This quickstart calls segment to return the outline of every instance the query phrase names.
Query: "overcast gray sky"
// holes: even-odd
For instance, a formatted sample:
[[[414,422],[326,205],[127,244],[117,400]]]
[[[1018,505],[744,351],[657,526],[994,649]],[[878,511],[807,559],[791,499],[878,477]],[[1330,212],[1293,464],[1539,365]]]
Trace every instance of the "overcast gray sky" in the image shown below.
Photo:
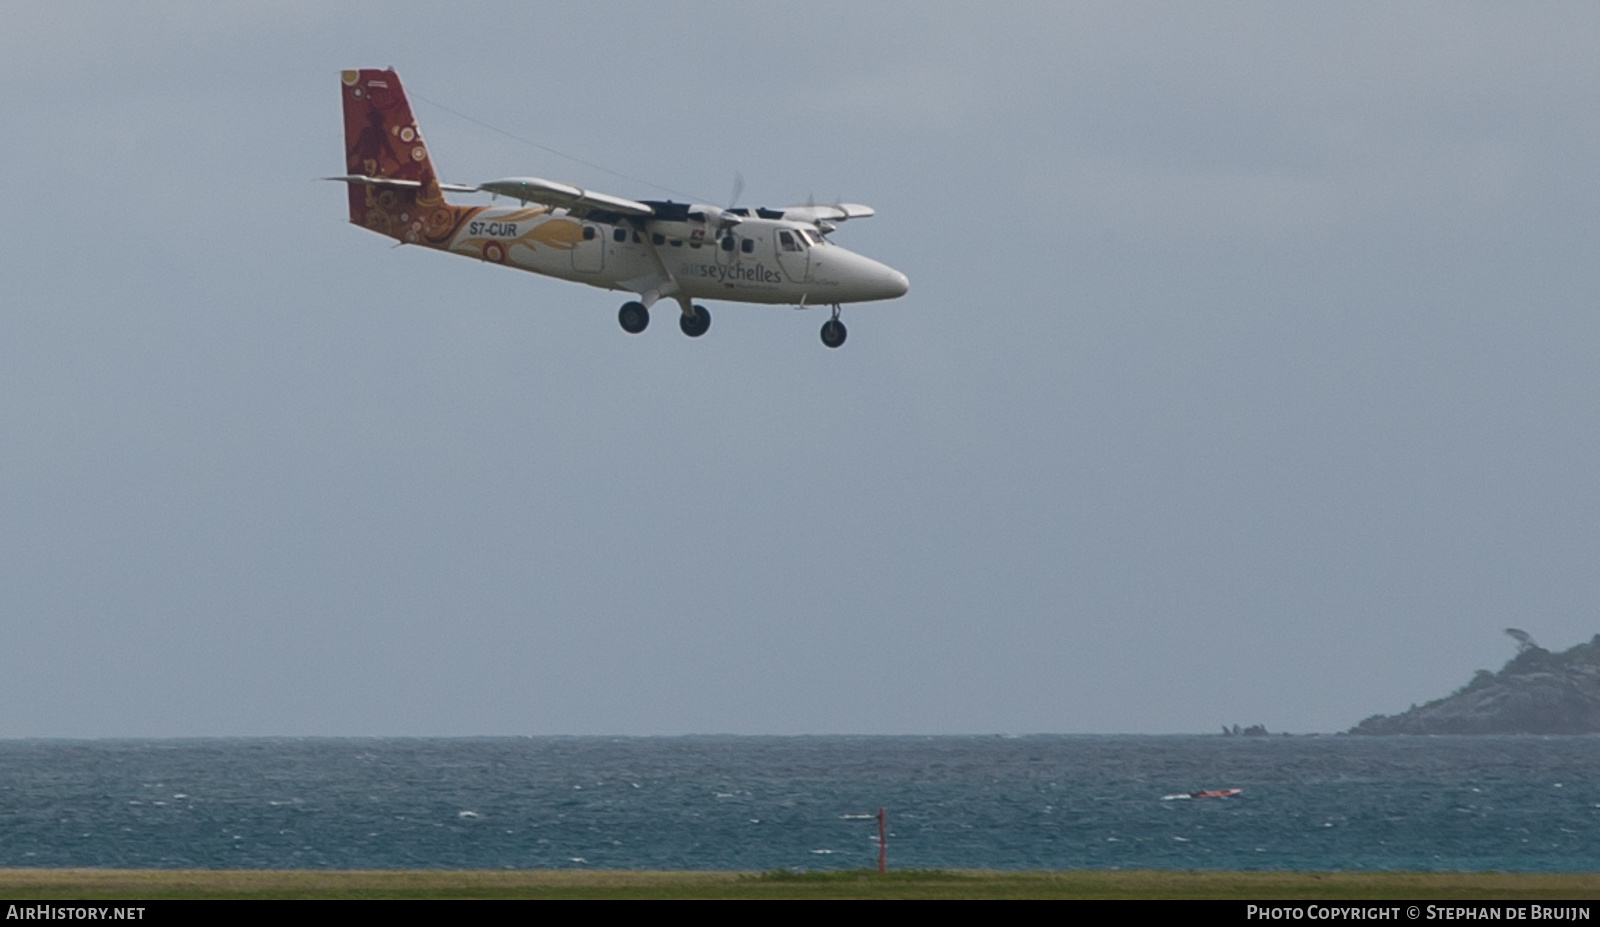
[[[654,733],[1207,732],[1226,722],[1328,732],[1444,694],[1513,654],[1507,624],[1560,649],[1600,632],[1600,260],[1600,8],[1592,4],[889,4],[226,4],[9,3],[0,42],[0,169],[9,182],[0,266],[0,736]],[[720,203],[741,171],[750,205],[842,197],[879,210],[835,238],[910,275],[905,299],[846,309],[847,346],[820,345],[821,312],[714,303],[711,334],[691,341],[667,323],[630,338],[615,323],[620,295],[404,247],[346,224],[343,188],[312,179],[343,171],[338,70],[392,64],[403,77],[442,176],[457,183],[536,174],[634,198],[665,194],[490,132],[449,109],[619,173]]]

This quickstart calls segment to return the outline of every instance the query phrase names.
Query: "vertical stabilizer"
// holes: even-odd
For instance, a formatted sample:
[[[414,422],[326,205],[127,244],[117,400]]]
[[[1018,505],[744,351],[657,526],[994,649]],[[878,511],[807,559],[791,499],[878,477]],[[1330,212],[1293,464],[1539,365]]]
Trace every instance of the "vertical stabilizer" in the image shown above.
[[[347,174],[354,177],[372,177],[399,183],[348,183],[350,222],[406,242],[444,246],[459,226],[464,209],[446,204],[430,157],[395,70],[360,69],[341,72]]]

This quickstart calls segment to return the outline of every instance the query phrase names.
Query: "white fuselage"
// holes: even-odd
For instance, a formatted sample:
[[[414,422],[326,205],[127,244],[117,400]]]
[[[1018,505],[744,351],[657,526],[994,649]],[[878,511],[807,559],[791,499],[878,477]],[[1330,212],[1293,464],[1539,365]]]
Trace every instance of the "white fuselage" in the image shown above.
[[[706,221],[646,219],[639,229],[632,220],[620,219],[616,224],[575,217],[563,209],[523,205],[486,207],[465,222],[446,247],[453,252],[606,289],[704,299],[773,304],[824,305],[896,298],[908,292],[907,276],[887,266],[826,241],[815,224],[752,217],[743,219],[716,238],[716,228]]]

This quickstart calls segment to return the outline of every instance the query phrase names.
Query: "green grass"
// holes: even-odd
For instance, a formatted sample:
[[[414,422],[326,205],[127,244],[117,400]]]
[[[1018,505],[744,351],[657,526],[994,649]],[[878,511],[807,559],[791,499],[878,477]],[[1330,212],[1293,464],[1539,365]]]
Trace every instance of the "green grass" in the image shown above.
[[[1363,872],[1067,871],[900,870],[881,875],[872,871],[739,873],[735,872],[386,870],[376,871],[0,869],[0,897],[8,900],[219,899],[313,898],[318,899],[689,899],[958,898],[1326,900],[1345,899],[1555,900],[1560,899],[1600,899],[1600,874]]]

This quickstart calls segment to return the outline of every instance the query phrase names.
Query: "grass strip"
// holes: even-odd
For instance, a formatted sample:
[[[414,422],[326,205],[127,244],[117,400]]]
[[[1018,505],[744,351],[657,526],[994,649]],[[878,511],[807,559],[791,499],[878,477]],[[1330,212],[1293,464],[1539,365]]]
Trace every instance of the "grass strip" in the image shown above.
[[[1332,900],[1433,899],[1458,900],[1530,900],[1600,899],[1600,873],[1286,872],[1196,871],[1025,871],[933,870],[804,872],[602,871],[530,870],[504,871],[440,870],[329,871],[325,870],[166,870],[0,869],[0,897],[6,900],[187,899],[1151,899]]]

